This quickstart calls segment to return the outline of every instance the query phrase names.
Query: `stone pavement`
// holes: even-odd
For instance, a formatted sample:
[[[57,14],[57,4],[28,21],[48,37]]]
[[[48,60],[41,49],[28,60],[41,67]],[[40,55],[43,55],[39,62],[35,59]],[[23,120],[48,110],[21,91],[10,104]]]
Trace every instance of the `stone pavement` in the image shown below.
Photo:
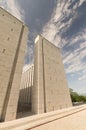
[[[50,113],[36,115],[24,118],[15,120],[13,121],[2,123],[0,125],[0,130],[86,130],[86,105],[80,105],[82,106],[73,107],[66,109],[60,110],[53,112],[48,112]]]

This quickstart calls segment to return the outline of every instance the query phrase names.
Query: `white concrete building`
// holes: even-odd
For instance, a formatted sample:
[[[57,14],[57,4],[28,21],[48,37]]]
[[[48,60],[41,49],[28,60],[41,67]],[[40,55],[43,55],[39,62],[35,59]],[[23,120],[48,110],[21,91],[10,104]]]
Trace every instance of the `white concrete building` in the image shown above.
[[[24,68],[22,75],[20,89],[19,104],[20,107],[24,107],[22,108],[26,110],[25,108],[26,106],[29,112],[29,109],[31,109],[31,104],[32,90],[33,83],[34,71],[34,65],[32,64],[30,65],[28,65],[28,66]]]

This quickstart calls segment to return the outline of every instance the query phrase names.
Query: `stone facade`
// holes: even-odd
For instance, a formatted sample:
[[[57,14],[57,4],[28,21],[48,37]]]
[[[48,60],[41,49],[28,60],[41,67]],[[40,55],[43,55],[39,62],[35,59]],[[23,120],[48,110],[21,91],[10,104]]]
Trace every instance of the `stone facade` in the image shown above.
[[[28,30],[27,26],[23,25],[23,23],[7,12],[4,9],[0,8],[0,120],[2,121],[6,121],[11,120],[16,118],[17,102],[18,104],[19,90],[21,77],[23,64],[24,57],[26,46]]]
[[[32,111],[35,113],[43,113],[53,111],[59,109],[66,108],[72,106],[71,100],[67,83],[65,74],[64,67],[62,61],[60,50],[60,49],[55,46],[52,44],[47,40],[41,36],[40,35],[36,38],[35,43],[34,61],[34,85],[32,89]]]
[[[34,64],[30,65],[25,68],[24,69],[22,75],[20,89],[19,103],[19,107],[24,107],[22,109],[26,107],[29,109],[28,112],[31,108],[31,104],[32,100],[31,102],[32,92],[33,81],[34,73],[34,65],[32,65]]]

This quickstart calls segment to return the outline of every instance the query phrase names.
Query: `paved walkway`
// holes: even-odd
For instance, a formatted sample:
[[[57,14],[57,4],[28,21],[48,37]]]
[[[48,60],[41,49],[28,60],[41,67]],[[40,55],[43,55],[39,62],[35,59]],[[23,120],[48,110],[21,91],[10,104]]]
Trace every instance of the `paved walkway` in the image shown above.
[[[86,109],[84,109],[78,112],[74,112],[73,114],[71,113],[67,115],[52,121],[53,122],[47,123],[46,123],[43,125],[38,126],[31,129],[29,130],[86,130]]]

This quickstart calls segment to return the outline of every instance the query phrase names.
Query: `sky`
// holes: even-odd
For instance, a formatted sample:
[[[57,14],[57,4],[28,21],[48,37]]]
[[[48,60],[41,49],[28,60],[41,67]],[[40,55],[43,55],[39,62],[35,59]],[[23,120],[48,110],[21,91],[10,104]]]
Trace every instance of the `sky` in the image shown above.
[[[29,64],[33,63],[33,56],[34,40],[36,36],[40,33],[41,34],[47,39],[55,45],[61,49],[62,58],[65,69],[66,75],[68,82],[68,86],[80,94],[86,94],[86,35],[86,0],[0,0],[0,7],[2,7],[8,11],[22,21],[29,26],[29,32],[30,30],[28,41],[24,67],[28,65]]]

